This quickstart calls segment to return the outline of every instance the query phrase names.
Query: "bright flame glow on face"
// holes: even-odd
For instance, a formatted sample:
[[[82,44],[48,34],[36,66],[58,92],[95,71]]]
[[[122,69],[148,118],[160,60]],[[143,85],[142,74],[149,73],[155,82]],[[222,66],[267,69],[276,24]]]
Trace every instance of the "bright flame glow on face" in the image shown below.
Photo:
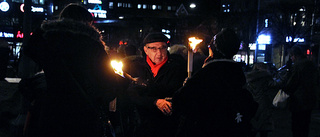
[[[114,60],[112,60],[111,63],[111,65],[116,74],[120,75],[120,76],[124,77],[122,69],[123,65],[124,64],[120,61],[118,62]]]
[[[189,44],[193,51],[195,49],[197,45],[203,41],[202,39],[198,39],[194,37],[191,37],[187,40],[189,40]]]

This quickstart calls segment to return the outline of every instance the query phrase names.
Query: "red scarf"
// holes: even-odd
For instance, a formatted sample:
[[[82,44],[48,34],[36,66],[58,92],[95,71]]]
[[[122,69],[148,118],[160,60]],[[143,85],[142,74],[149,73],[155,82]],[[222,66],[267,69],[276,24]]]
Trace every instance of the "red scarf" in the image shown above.
[[[163,61],[158,64],[154,64],[148,56],[146,58],[146,61],[151,68],[152,74],[153,72],[153,77],[157,77],[156,76],[160,68],[167,62],[168,58],[167,56]]]

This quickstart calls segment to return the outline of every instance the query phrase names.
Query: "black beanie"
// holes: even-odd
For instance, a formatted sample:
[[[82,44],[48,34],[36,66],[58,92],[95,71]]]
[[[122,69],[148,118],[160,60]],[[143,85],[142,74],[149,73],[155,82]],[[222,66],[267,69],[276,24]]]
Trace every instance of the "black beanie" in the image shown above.
[[[71,3],[67,5],[61,12],[59,16],[60,19],[71,19],[75,21],[90,22],[92,22],[94,18],[93,17],[91,13],[84,7],[78,4],[74,3]]]
[[[232,58],[238,51],[240,47],[240,41],[234,30],[230,28],[226,28],[224,29],[216,35],[215,43],[217,50],[223,54],[227,58]]]
[[[144,38],[143,43],[144,46],[149,43],[158,42],[165,42],[169,47],[169,41],[168,39],[164,34],[155,32],[154,33],[150,33]]]

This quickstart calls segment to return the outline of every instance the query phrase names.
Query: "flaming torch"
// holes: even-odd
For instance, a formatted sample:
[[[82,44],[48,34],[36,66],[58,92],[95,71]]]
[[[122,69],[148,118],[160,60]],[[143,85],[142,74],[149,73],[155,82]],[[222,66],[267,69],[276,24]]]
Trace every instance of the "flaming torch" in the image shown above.
[[[111,65],[115,73],[119,75],[124,78],[126,78],[134,82],[138,82],[138,78],[134,78],[130,75],[124,72],[123,73],[122,66],[123,68],[123,63],[120,61],[112,60],[111,63]]]
[[[123,70],[122,72],[123,63],[120,61],[118,62],[114,60],[112,60],[111,63],[111,65],[115,73],[123,77],[124,77]]]
[[[191,37],[187,40],[189,40],[189,44],[188,57],[188,67],[187,69],[188,73],[188,77],[190,78],[192,74],[193,68],[193,53],[197,45],[203,41],[202,39],[198,39],[194,37]]]

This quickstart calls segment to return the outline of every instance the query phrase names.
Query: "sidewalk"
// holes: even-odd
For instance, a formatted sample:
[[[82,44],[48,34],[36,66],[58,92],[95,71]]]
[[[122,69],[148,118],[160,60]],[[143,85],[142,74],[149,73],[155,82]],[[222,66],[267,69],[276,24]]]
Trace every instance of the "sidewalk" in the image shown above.
[[[292,137],[291,128],[291,112],[290,114],[289,110],[283,110],[277,109],[274,114],[273,117],[274,122],[275,126],[275,130],[268,135],[271,137]],[[309,137],[320,137],[320,109],[317,109],[312,112],[310,127]]]

